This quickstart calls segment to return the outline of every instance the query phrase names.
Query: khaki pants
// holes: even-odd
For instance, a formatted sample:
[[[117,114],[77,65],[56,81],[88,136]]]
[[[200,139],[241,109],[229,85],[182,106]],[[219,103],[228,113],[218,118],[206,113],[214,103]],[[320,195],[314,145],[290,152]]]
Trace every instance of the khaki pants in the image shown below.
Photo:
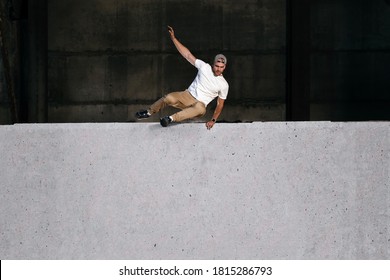
[[[197,100],[186,90],[181,92],[173,92],[166,95],[158,100],[149,108],[149,112],[152,114],[156,113],[165,107],[169,106],[180,109],[182,110],[178,112],[172,116],[174,122],[180,122],[184,120],[202,116],[206,113],[206,109],[205,105],[201,102]]]

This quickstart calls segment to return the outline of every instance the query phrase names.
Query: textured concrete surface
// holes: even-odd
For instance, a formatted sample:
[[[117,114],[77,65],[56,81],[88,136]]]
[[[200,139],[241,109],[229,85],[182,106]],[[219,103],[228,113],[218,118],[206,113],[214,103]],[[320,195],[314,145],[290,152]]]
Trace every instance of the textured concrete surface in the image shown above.
[[[0,232],[0,259],[390,259],[390,201],[389,190],[390,152],[390,122],[339,123],[321,122],[281,123],[218,124],[209,132],[201,123],[188,123],[162,128],[156,123],[55,124],[0,126]]]

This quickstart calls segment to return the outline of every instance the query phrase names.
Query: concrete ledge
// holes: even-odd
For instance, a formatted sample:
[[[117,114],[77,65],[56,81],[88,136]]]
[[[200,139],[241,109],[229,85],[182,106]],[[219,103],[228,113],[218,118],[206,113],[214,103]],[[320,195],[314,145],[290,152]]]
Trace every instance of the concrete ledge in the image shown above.
[[[183,124],[162,128],[156,123],[45,124],[0,126],[0,225],[0,259],[390,259],[390,198],[389,194],[390,148],[390,122],[340,123],[318,122],[275,123],[218,124],[210,131],[205,130],[204,124]]]

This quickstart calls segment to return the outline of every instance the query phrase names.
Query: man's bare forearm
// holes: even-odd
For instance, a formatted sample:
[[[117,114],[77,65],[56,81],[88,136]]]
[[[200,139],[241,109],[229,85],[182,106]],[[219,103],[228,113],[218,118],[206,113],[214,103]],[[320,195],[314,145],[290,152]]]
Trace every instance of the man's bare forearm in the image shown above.
[[[189,49],[182,44],[175,36],[174,31],[172,27],[168,26],[168,30],[170,34],[171,39],[179,53],[189,62],[193,65],[195,64],[195,61],[196,59],[189,50]]]
[[[224,105],[224,100],[218,97],[217,104],[217,105],[214,111],[213,115],[212,120],[206,122],[206,125],[207,129],[211,129],[214,125],[216,121],[220,115],[223,109]]]
[[[213,115],[213,119],[217,120],[220,115],[222,111],[224,106],[224,102],[223,101],[219,101],[214,111]]]

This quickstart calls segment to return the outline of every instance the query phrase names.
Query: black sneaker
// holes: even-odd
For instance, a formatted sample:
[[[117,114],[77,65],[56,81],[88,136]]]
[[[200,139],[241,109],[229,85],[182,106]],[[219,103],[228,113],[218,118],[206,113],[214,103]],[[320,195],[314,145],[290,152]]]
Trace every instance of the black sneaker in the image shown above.
[[[171,118],[168,116],[166,116],[162,118],[161,117],[160,122],[161,126],[166,127],[172,122]]]
[[[142,119],[149,118],[150,116],[150,115],[147,110],[142,110],[138,112],[135,115],[136,118],[138,119]]]

